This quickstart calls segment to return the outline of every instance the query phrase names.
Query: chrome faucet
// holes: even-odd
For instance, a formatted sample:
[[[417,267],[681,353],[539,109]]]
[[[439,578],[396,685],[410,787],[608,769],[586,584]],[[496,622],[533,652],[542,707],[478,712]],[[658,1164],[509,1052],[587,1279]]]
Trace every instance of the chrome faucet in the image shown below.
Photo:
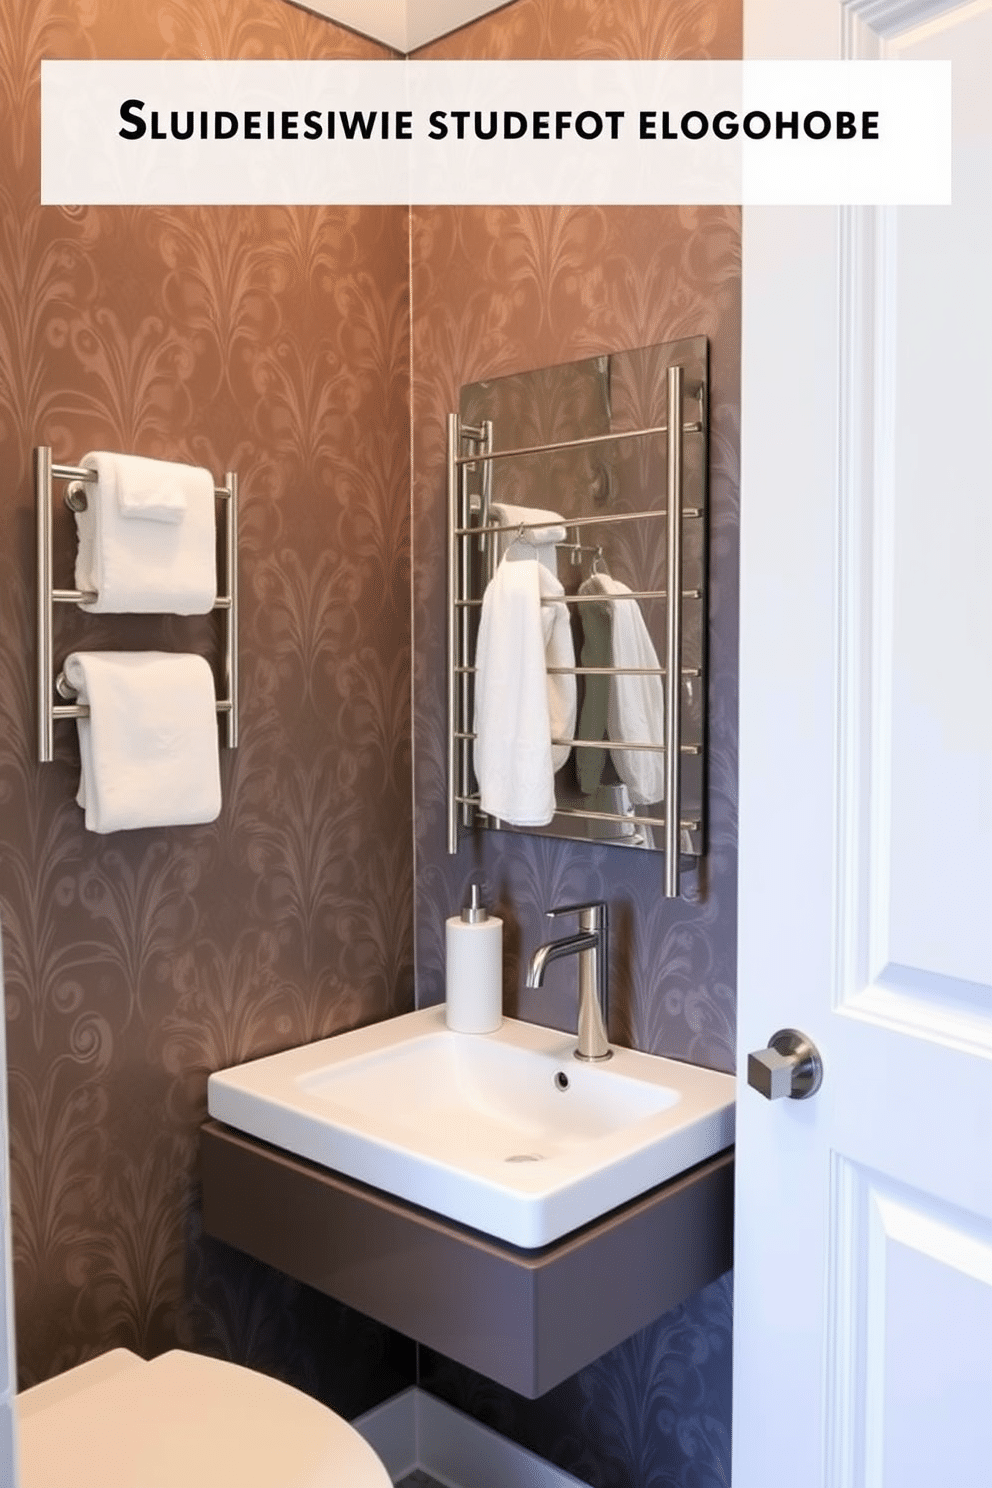
[[[608,1044],[606,1028],[608,1013],[608,910],[604,902],[591,902],[555,908],[546,912],[547,919],[569,914],[578,914],[579,933],[540,945],[531,955],[526,976],[526,986],[536,988],[542,986],[546,967],[550,962],[574,954],[578,956],[579,995],[578,1040],[575,1057],[589,1061],[603,1061],[613,1056]]]

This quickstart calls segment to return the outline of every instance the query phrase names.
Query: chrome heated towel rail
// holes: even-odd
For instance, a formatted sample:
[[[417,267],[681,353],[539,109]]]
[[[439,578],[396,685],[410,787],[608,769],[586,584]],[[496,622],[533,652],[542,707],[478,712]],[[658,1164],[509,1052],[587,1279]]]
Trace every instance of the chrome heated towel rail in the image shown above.
[[[55,672],[53,632],[53,616],[55,604],[85,605],[88,596],[79,590],[55,588],[53,574],[53,481],[67,482],[63,500],[70,511],[84,496],[84,484],[95,479],[95,472],[86,467],[53,463],[50,446],[38,446],[34,452],[37,537],[37,674],[38,762],[52,762],[54,751],[54,721],[88,716],[88,708],[82,704],[56,700],[56,693],[64,699],[72,696]],[[229,748],[237,747],[239,703],[238,594],[238,474],[227,472],[224,485],[215,488],[215,496],[221,501],[224,513],[224,540],[226,593],[218,596],[213,607],[223,615],[223,684],[225,695],[217,700],[217,711],[222,720],[222,742]]]
[[[683,572],[683,522],[705,519],[705,475],[698,505],[683,502],[684,442],[686,435],[707,435],[705,388],[699,389],[699,418],[688,420],[671,414],[683,408],[684,378],[681,364],[667,368],[667,419],[649,426],[511,448],[493,448],[493,422],[463,423],[458,414],[449,414],[447,428],[448,558],[448,852],[457,852],[459,827],[493,823],[479,811],[471,760],[474,659],[472,655],[472,616],[481,606],[480,569],[483,586],[495,570],[497,534],[546,527],[548,518],[507,526],[491,520],[493,462],[660,436],[667,440],[667,494],[665,508],[572,516],[562,514],[568,528],[657,519],[665,523],[665,588],[635,589],[611,602],[657,600],[664,604],[666,630],[663,662],[656,671],[662,681],[665,711],[663,744],[621,740],[592,741],[576,738],[551,741],[573,747],[624,750],[653,749],[664,753],[664,815],[622,814],[559,805],[555,817],[663,828],[663,892],[666,897],[679,897],[681,858],[699,858],[703,849],[702,800],[697,815],[682,817],[682,760],[703,754],[703,745],[683,740],[682,680],[703,677],[703,667],[688,664],[684,654],[683,601],[706,599],[703,587],[685,588]],[[621,676],[654,669],[576,666],[556,669],[583,675]],[[568,606],[602,601],[602,596],[565,593],[561,601]],[[482,469],[480,494],[469,496],[466,471]],[[484,549],[482,565],[472,562],[473,543]],[[577,540],[558,545],[564,549],[577,546]]]

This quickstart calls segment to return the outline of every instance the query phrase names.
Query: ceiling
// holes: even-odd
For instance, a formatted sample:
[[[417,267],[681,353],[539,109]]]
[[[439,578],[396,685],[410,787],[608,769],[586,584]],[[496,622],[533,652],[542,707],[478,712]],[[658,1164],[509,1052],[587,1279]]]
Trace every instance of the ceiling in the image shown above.
[[[306,8],[387,45],[406,55],[429,42],[487,13],[502,7],[509,0],[297,0]]]

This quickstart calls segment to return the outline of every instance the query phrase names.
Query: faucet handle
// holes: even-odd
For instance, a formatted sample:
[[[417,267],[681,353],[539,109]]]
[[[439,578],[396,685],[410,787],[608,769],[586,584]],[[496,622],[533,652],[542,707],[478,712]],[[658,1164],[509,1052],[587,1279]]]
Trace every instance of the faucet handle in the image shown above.
[[[592,929],[606,926],[608,911],[606,901],[586,901],[581,903],[559,906],[545,911],[545,916],[550,919],[572,914],[582,914],[587,913],[591,914],[592,923],[583,927]]]

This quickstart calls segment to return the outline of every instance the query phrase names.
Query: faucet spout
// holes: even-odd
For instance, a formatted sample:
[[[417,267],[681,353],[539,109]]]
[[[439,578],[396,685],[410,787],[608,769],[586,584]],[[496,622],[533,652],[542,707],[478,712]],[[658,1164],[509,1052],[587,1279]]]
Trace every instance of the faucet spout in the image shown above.
[[[607,905],[599,902],[560,908],[548,912],[549,918],[568,913],[578,913],[580,927],[578,933],[539,945],[531,955],[526,974],[526,985],[535,989],[543,984],[546,968],[552,961],[573,955],[578,956],[579,1004],[577,1058],[592,1061],[602,1061],[611,1057],[606,1028],[608,1012],[607,969]]]
[[[599,945],[599,936],[589,932],[580,932],[574,935],[543,944],[536,949],[530,958],[526,975],[526,985],[531,988],[542,987],[547,964],[570,955],[597,949]]]

